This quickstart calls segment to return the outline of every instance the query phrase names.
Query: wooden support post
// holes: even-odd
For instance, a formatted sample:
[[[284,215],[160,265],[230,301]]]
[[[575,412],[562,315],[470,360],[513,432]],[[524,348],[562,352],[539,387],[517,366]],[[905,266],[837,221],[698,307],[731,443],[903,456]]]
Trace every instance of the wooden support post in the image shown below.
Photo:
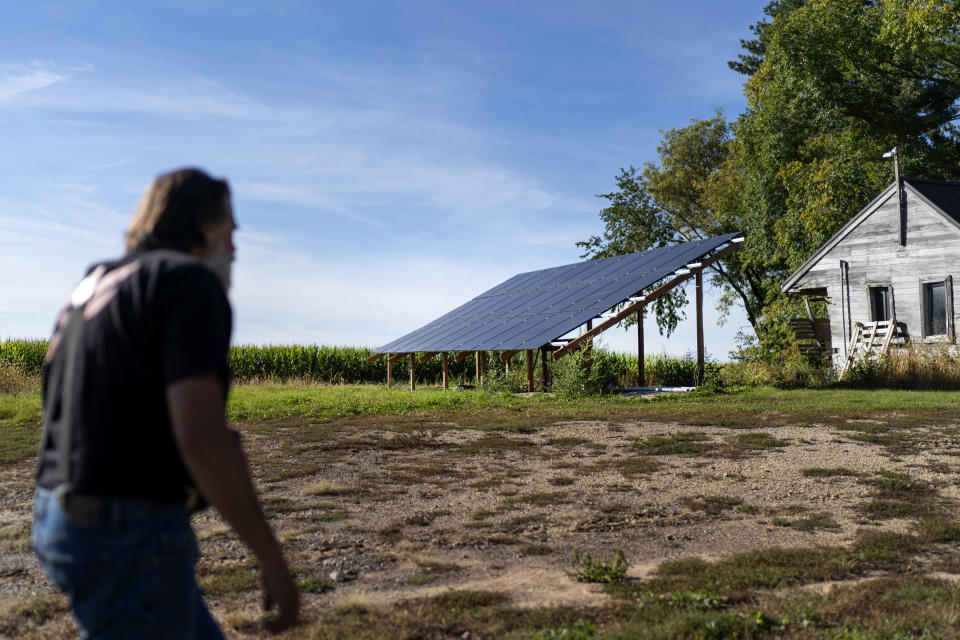
[[[637,385],[641,387],[645,386],[645,360],[644,337],[644,329],[643,325],[644,315],[644,311],[642,307],[637,313],[637,325],[638,347],[638,380]]]
[[[410,388],[411,392],[416,390],[416,374],[415,370],[417,357],[417,353],[410,353]]]
[[[392,384],[392,373],[393,361],[389,354],[387,354],[387,383],[388,389]]]
[[[527,391],[532,393],[534,384],[533,373],[534,366],[533,357],[533,350],[528,349],[525,354],[527,378]]]
[[[486,351],[475,351],[476,362],[475,366],[476,378],[476,383],[479,387],[484,382],[486,375]]]
[[[590,351],[592,351],[593,344],[593,340],[591,339],[587,341],[582,349],[585,355],[589,355]],[[591,319],[586,322],[586,330],[588,331],[592,330],[593,326],[593,320]],[[589,370],[592,363],[589,357],[586,360],[586,365]]]
[[[703,316],[703,271],[701,267],[696,270],[696,319],[697,341],[697,364],[698,384],[702,384],[704,379],[705,358]]]
[[[542,347],[541,346],[543,386],[544,391],[548,390],[549,376],[549,371],[547,361],[549,353],[546,346]]]
[[[448,391],[449,385],[449,378],[448,357],[448,353],[443,351],[442,356],[442,379],[443,389]]]

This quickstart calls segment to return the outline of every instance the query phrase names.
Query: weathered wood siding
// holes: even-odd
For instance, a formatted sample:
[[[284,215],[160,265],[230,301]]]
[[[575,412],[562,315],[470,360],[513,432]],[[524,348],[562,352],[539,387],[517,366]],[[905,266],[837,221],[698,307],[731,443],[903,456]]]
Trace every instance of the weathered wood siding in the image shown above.
[[[871,314],[868,286],[893,286],[893,311],[898,322],[905,324],[911,340],[921,340],[922,307],[921,283],[953,276],[954,298],[960,275],[960,230],[908,190],[905,190],[907,216],[906,233],[906,246],[900,246],[898,232],[900,222],[896,194],[883,201],[851,232],[829,251],[794,285],[794,289],[826,288],[834,358],[841,361],[844,356],[845,333],[854,323],[871,321]],[[849,291],[841,296],[841,260],[849,264]],[[950,308],[951,294],[947,292],[948,314],[953,314],[955,327],[960,327],[956,302]],[[841,306],[846,303],[849,294],[849,317]]]

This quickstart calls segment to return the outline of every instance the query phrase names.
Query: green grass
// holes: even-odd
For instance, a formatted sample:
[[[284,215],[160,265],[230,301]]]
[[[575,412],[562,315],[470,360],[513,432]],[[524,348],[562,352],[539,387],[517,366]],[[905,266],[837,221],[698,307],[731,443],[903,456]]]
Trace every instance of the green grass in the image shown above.
[[[846,389],[784,390],[762,387],[708,396],[673,394],[644,401],[616,396],[565,399],[537,394],[530,398],[482,391],[445,391],[435,388],[420,388],[416,392],[379,385],[334,386],[269,383],[236,385],[229,393],[228,418],[254,429],[288,420],[309,421],[299,425],[303,446],[309,447],[318,433],[370,417],[393,416],[417,422],[456,421],[460,426],[499,432],[529,433],[559,420],[624,419],[666,420],[689,424],[720,425],[732,428],[773,427],[795,424],[805,418],[826,425],[849,425],[849,420],[878,419],[891,431],[883,433],[853,432],[856,437],[895,449],[910,445],[898,429],[948,423],[960,412],[960,392],[871,391]],[[34,455],[38,443],[42,413],[40,392],[35,390],[16,393],[0,393],[0,464],[16,463]],[[694,454],[707,444],[691,434],[678,434],[669,438],[639,440],[637,447],[648,452]],[[734,441],[738,451],[760,450],[764,446],[777,446],[772,437],[763,441]],[[500,445],[517,446],[515,442],[491,440],[477,446],[495,449]],[[303,474],[296,470],[285,474],[280,467],[275,480]]]
[[[38,391],[13,394],[0,393],[0,464],[16,463],[36,454],[42,427],[42,400]]]

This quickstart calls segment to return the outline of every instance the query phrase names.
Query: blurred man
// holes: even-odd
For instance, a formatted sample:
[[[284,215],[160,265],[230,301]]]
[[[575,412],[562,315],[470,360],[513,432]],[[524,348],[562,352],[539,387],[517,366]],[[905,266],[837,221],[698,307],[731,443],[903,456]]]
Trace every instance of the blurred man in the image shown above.
[[[273,632],[295,624],[299,600],[282,553],[257,500],[237,434],[225,424],[225,403],[228,386],[227,356],[231,329],[231,311],[226,294],[230,280],[235,225],[227,183],[192,168],[160,175],[149,188],[126,233],[126,257],[94,266],[73,292],[58,319],[48,351],[44,382],[44,433],[40,448],[32,544],[47,575],[68,595],[83,638],[223,638],[204,602],[193,572],[198,550],[188,515],[210,501],[261,562],[266,609],[277,609],[266,625]]]

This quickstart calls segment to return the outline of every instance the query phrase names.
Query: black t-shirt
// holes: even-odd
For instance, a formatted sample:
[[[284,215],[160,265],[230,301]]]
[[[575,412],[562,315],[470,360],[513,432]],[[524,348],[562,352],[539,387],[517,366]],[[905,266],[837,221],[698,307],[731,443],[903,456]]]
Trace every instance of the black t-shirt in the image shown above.
[[[175,251],[157,250],[132,254],[103,266],[107,268],[85,308],[78,363],[70,390],[56,380],[64,374],[67,349],[58,344],[69,315],[69,304],[60,317],[49,349],[44,388],[45,396],[58,388],[64,389],[59,398],[47,398],[47,440],[42,444],[37,485],[52,489],[62,482],[57,446],[62,441],[63,393],[76,393],[72,420],[70,478],[73,491],[82,495],[141,498],[161,502],[182,502],[193,484],[175,445],[164,393],[169,384],[188,377],[213,372],[221,378],[225,394],[228,383],[227,359],[231,327],[231,310],[223,288],[214,273],[195,258]]]

